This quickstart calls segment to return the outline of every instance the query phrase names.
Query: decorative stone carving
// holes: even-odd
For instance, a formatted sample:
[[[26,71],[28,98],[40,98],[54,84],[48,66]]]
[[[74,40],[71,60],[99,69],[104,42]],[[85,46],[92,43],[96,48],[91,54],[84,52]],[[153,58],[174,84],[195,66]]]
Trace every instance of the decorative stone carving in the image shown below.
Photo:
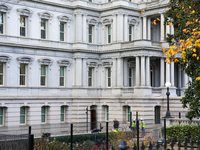
[[[4,3],[0,3],[0,12],[6,13],[10,11],[11,9],[11,7]]]
[[[17,13],[18,11],[19,17],[21,15],[29,17],[31,17],[33,12],[31,9],[27,8],[19,8],[21,9],[17,9]]]
[[[27,56],[25,57],[21,56],[23,57],[18,57],[17,60],[20,68],[20,64],[28,64],[31,70],[31,66],[33,59],[33,58]]]
[[[63,15],[65,16],[58,16],[59,21],[61,22],[70,23],[71,19],[71,16],[67,15]]]
[[[51,20],[51,19],[53,16],[54,15],[48,12],[42,12],[38,13],[38,14],[41,19]]]
[[[105,67],[111,67],[113,64],[113,62],[104,62],[101,64]]]
[[[9,67],[9,63],[11,59],[11,57],[10,56],[2,55],[4,56],[0,56],[0,62],[7,63],[7,67]]]
[[[39,64],[42,65],[46,65],[51,66],[53,62],[53,60],[48,58],[40,58],[42,59],[38,59]]]
[[[63,66],[70,67],[71,63],[71,61],[65,59],[63,60],[59,60],[57,61],[59,65],[59,66]]]

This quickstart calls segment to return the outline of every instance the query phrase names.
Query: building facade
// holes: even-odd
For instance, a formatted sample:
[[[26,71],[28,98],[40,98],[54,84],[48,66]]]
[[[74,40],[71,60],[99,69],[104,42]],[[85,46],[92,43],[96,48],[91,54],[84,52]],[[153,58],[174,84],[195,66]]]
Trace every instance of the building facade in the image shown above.
[[[89,122],[98,122],[111,121],[115,118],[122,121],[130,122],[130,111],[135,118],[135,112],[139,111],[139,117],[146,119],[159,119],[165,116],[167,106],[165,82],[171,82],[170,93],[170,108],[171,114],[177,117],[179,111],[184,114],[187,110],[182,109],[180,99],[183,93],[181,92],[186,88],[189,79],[175,63],[165,64],[165,56],[161,49],[170,47],[165,41],[166,34],[174,32],[173,26],[163,25],[164,18],[163,14],[167,9],[169,0],[107,0],[78,0],[74,1],[66,0],[0,0],[0,126],[11,126],[77,122],[86,122],[86,108],[90,109],[89,114]],[[152,23],[156,18],[156,24]]]

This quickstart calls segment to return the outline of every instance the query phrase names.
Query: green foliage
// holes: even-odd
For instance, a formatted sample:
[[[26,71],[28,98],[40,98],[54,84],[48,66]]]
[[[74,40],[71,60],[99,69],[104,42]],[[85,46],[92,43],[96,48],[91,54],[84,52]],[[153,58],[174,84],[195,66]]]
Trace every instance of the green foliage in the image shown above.
[[[171,23],[173,24],[175,30],[174,35],[172,35],[168,34],[167,41],[172,45],[176,45],[179,41],[180,40],[186,40],[192,37],[194,41],[199,40],[200,20],[200,1],[198,0],[170,0],[169,10],[166,11],[164,15],[165,17],[165,24],[168,25]],[[191,77],[192,81],[188,83],[188,87],[185,91],[185,96],[181,99],[182,105],[183,103],[183,108],[189,108],[189,112],[185,116],[191,120],[191,119],[200,117],[200,80],[195,80],[196,78],[200,76],[200,62],[199,58],[200,54],[200,47],[193,44],[187,47],[185,45],[185,52],[186,56],[181,58],[180,59],[179,57],[177,62],[189,77]],[[193,36],[192,31],[193,33],[196,29],[198,36]],[[174,59],[172,55],[171,60]],[[193,48],[195,48],[195,51],[193,51]],[[195,54],[196,56],[192,55]],[[198,60],[197,58],[198,55]]]
[[[199,126],[197,125],[176,125],[168,127],[166,129],[166,134],[168,139],[173,139],[173,141],[177,141],[179,137],[181,142],[184,140],[185,136],[188,141],[191,139],[191,136],[195,142],[198,136],[200,136],[200,133]]]

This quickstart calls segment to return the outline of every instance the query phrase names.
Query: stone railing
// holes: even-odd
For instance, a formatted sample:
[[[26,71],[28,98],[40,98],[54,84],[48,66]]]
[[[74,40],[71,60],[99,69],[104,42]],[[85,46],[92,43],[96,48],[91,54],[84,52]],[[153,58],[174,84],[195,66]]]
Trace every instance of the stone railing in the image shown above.
[[[179,125],[177,124],[184,125],[197,125],[200,123],[200,119],[199,121],[198,119],[190,121],[189,119],[185,119],[179,118],[181,119],[177,118],[173,118],[171,119],[170,120],[170,125]]]

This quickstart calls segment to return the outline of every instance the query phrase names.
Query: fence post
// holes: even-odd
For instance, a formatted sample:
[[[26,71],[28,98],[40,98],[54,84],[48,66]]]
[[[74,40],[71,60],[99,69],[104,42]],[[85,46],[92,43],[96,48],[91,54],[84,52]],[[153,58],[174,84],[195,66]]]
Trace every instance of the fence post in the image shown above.
[[[73,150],[73,124],[71,124],[71,150]]]
[[[137,150],[139,150],[139,123],[138,116],[138,112],[136,112],[136,120],[137,124],[136,122],[137,134]]]
[[[164,149],[166,150],[166,144],[167,146],[166,139],[166,119],[164,119]]]
[[[31,126],[29,126],[29,133],[28,133],[30,136],[31,132]]]
[[[106,150],[108,150],[108,122],[106,122]]]
[[[29,134],[29,150],[34,150],[34,135],[33,134]]]

